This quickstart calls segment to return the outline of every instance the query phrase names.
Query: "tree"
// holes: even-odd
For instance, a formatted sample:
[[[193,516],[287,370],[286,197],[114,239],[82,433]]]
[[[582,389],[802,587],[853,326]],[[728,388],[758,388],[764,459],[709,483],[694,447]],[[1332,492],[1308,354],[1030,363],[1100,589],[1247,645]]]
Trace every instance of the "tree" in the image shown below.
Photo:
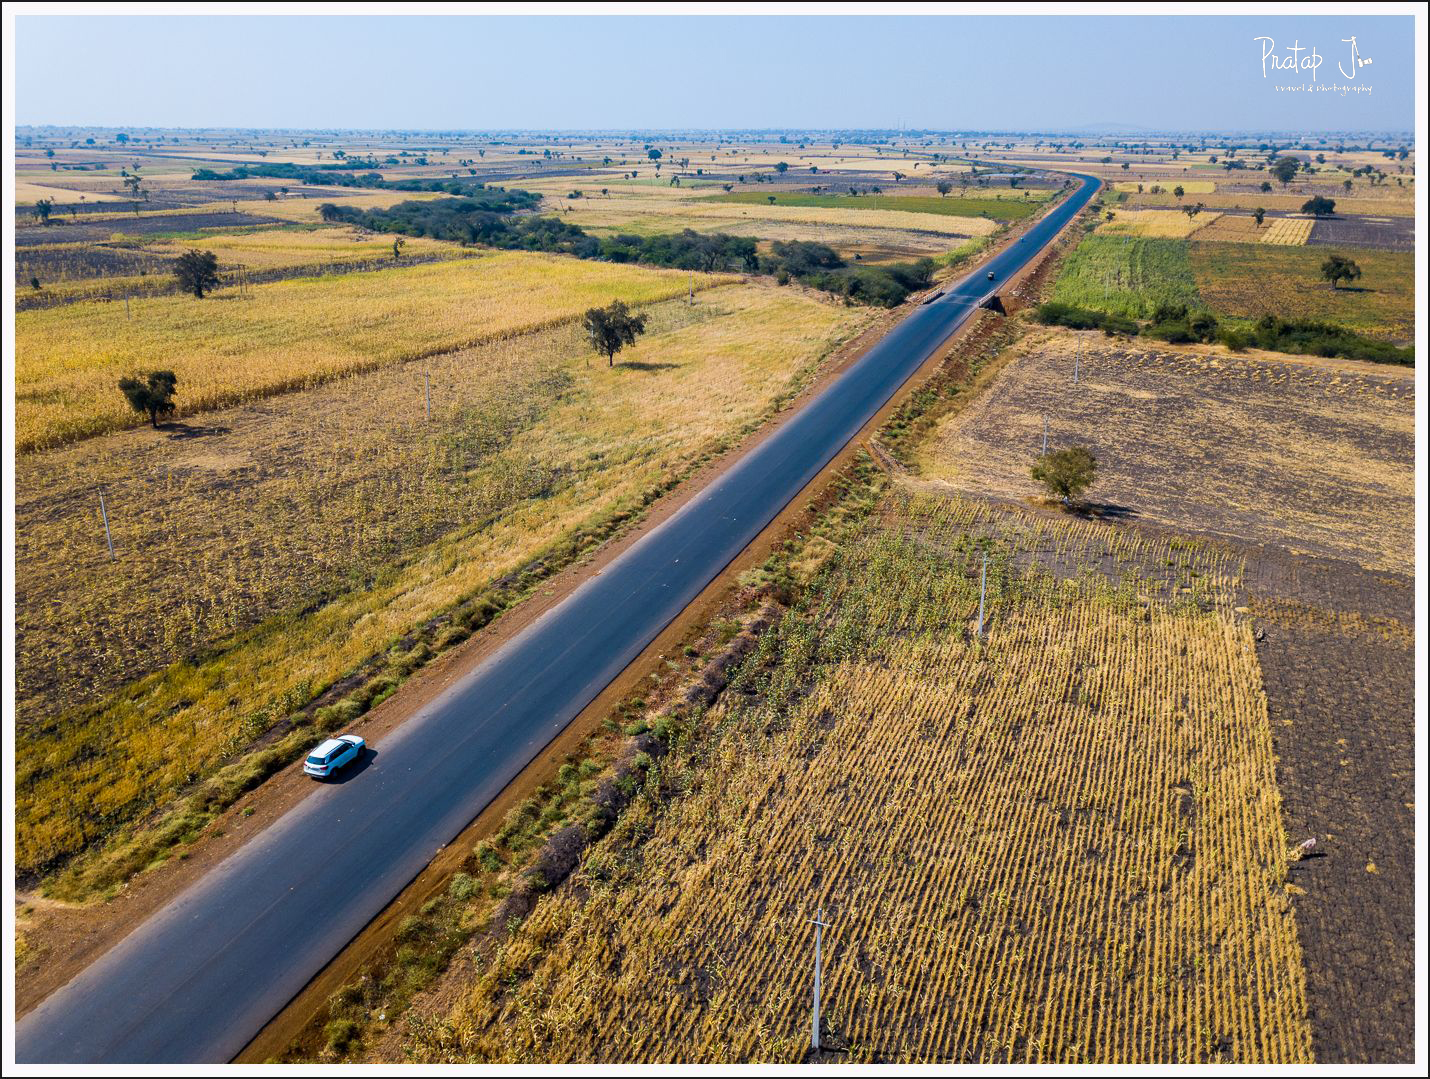
[[[648,158],[652,161],[659,161],[662,156],[662,151],[657,148],[650,148],[648,151]]]
[[[48,225],[48,221],[53,211],[53,201],[47,198],[43,198],[36,201],[33,212],[36,218],[44,225]]]
[[[1266,193],[1272,191],[1272,186],[1268,181],[1263,181],[1260,185],[1259,189],[1262,193]]]
[[[175,262],[175,275],[182,289],[187,292],[192,292],[196,298],[203,298],[206,290],[211,290],[219,285],[220,281],[216,256],[211,251],[201,252],[195,249],[190,249]]]
[[[1275,160],[1270,167],[1271,174],[1284,186],[1289,185],[1302,165],[1296,157],[1284,156]]]
[[[789,166],[787,162],[781,161],[774,166],[776,172],[783,174],[788,170]]]
[[[406,240],[401,237],[395,237],[393,243],[392,248],[394,261],[400,261],[401,253],[401,249],[406,245]]]
[[[1259,207],[1254,210],[1253,215],[1256,225],[1259,229],[1262,226],[1266,213],[1265,209]]]
[[[1335,200],[1319,196],[1315,196],[1304,203],[1301,208],[1301,213],[1312,213],[1316,218],[1332,215],[1335,209]]]
[[[140,373],[137,377],[127,377],[119,380],[118,387],[135,412],[149,417],[152,425],[157,429],[159,417],[171,415],[175,410],[173,399],[178,381],[175,374],[171,369]]]
[[[952,185],[950,182],[941,180],[935,186],[941,197],[946,197],[952,189]]]
[[[1063,450],[1051,451],[1040,456],[1033,466],[1031,472],[1032,478],[1043,485],[1051,495],[1060,498],[1064,505],[1079,497],[1095,481],[1097,462],[1095,456],[1086,447],[1074,447]]]
[[[632,315],[624,301],[616,300],[606,307],[589,308],[583,316],[583,324],[593,349],[608,356],[608,366],[613,367],[614,355],[623,348],[634,343],[637,336],[645,332],[647,315]]]
[[[1180,201],[1184,196],[1185,192],[1182,186],[1179,185],[1174,188],[1173,193],[1176,198]]]
[[[1339,280],[1351,281],[1360,278],[1362,271],[1354,261],[1341,255],[1333,255],[1324,261],[1321,267],[1321,276],[1330,282],[1333,289],[1337,289]]]

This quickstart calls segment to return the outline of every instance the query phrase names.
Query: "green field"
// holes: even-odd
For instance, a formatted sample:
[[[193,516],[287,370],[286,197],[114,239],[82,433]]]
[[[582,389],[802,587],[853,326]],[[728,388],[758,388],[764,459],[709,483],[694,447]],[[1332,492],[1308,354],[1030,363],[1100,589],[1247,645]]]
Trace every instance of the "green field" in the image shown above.
[[[1186,241],[1174,239],[1103,235],[1087,236],[1065,264],[1052,293],[1054,301],[1113,313],[1135,319],[1150,318],[1159,304],[1184,304],[1190,307],[1204,306],[1199,295]]]
[[[891,210],[968,217],[983,216],[1002,221],[1021,220],[1034,214],[1040,210],[1048,195],[1045,191],[1031,192],[1015,196],[974,198],[923,196],[870,195],[822,195],[779,193],[741,192],[711,197],[708,201],[761,205],[768,205],[772,193],[776,205],[846,209]]]

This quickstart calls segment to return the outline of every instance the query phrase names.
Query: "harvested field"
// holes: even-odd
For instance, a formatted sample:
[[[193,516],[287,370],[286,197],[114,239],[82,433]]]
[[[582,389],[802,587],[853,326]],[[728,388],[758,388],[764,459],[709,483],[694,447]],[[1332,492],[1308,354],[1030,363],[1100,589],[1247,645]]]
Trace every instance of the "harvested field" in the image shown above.
[[[1414,250],[1414,219],[1407,217],[1383,217],[1342,215],[1315,221],[1308,243],[1314,246],[1345,246],[1409,252]]]
[[[1098,335],[1083,335],[1079,384],[1072,383],[1076,334],[1049,332],[1031,340],[979,401],[932,439],[922,462],[926,475],[962,490],[1011,499],[1029,499],[1041,494],[1028,472],[1039,451],[1046,417],[1050,448],[1087,445],[1099,460],[1098,481],[1089,495],[1110,514],[1147,519],[1220,536],[1272,544],[1406,573],[1413,562],[1413,482],[1407,463],[1413,459],[1414,374],[1345,361],[1296,362],[1189,351],[1131,349]]]
[[[895,494],[817,576],[801,603],[759,645],[717,705],[652,773],[615,831],[588,852],[572,879],[507,938],[446,1022],[413,1029],[408,1045],[418,1061],[799,1061],[807,1056],[813,913],[824,911],[824,1038],[849,1062],[1309,1061],[1300,947],[1284,884],[1287,868],[1269,731],[1250,629],[1230,611],[1240,564],[1212,546],[1152,543],[1120,531],[941,498]],[[981,545],[990,550],[991,618],[986,643],[972,640]]]
[[[1280,217],[1270,219],[1261,234],[1260,242],[1283,246],[1303,246],[1310,236],[1314,222],[1311,218]]]
[[[862,212],[867,211],[892,211],[974,218],[983,217],[1003,221],[1021,220],[1040,211],[1049,192],[1042,191],[1035,195],[1031,193],[995,197],[985,196],[956,196],[944,197],[884,195],[823,195],[782,192],[740,192],[710,197],[703,201],[714,203],[766,204],[771,194],[776,196],[776,205],[824,208]]]
[[[1317,838],[1316,852],[1293,865],[1291,879],[1305,963],[1315,1056],[1319,1062],[1408,1063],[1414,1058],[1415,990],[1415,792],[1414,581],[1411,576],[1364,570],[1353,563],[1303,557],[1264,547],[1249,554],[1245,588],[1260,632],[1256,650],[1266,689],[1289,841]]]

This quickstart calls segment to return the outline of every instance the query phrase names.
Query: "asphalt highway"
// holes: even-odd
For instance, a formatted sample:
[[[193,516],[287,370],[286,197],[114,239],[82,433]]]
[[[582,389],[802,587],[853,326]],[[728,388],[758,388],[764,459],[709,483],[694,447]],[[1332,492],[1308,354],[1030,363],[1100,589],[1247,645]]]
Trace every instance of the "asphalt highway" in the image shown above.
[[[172,1063],[229,1061],[336,955],[608,684],[796,497],[988,295],[1043,248],[1096,193],[1097,179],[1079,176],[1083,183],[1026,234],[932,302],[915,308],[887,335],[772,434],[689,502],[376,746],[365,767],[346,780],[321,786],[24,1017],[17,1025],[16,1057],[23,1063]]]

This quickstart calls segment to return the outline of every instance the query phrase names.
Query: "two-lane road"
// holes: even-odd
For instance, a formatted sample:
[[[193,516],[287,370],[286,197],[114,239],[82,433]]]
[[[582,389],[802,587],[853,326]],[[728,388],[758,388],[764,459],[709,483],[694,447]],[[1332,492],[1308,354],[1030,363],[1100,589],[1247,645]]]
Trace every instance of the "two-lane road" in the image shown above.
[[[462,830],[819,473],[968,316],[985,296],[1033,258],[1094,195],[1099,181],[1081,176],[1082,185],[1023,237],[935,301],[919,307],[781,427],[684,506],[383,741],[369,766],[351,781],[322,787],[245,845],[19,1022],[16,1055],[21,1062],[220,1062],[230,1060]]]

